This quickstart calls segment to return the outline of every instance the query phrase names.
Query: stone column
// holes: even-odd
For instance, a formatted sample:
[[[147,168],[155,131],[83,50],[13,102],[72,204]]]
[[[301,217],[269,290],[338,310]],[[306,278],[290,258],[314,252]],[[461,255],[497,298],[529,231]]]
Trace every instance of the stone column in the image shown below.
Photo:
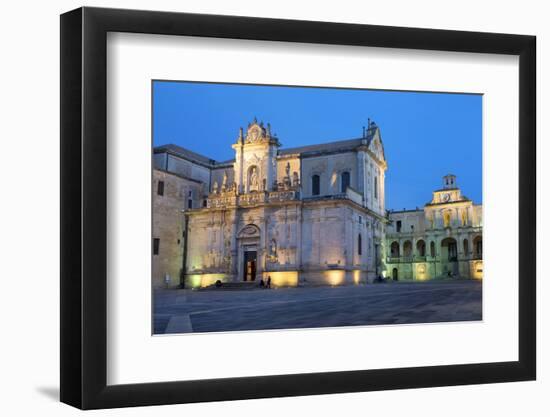
[[[296,267],[299,272],[302,268],[302,226],[303,228],[302,213],[301,206],[297,204],[296,209],[297,213],[296,218]]]
[[[384,215],[385,207],[385,174],[384,169],[380,169],[379,182],[379,196],[380,212],[383,216]]]
[[[233,150],[234,148],[236,153],[235,156],[235,163],[233,164],[234,172],[234,182],[235,182],[238,194],[242,194],[244,189],[243,172],[243,148],[242,144],[238,143],[233,145]]]
[[[359,150],[357,153],[357,188],[358,192],[363,195],[363,205],[366,206],[367,197],[366,190],[367,189],[366,184],[365,158],[365,151]]]
[[[239,281],[239,265],[238,261],[239,253],[237,234],[238,234],[238,209],[234,209],[226,213],[226,221],[229,227],[231,239],[230,248],[231,261],[230,262],[230,272],[232,276],[232,281]]]

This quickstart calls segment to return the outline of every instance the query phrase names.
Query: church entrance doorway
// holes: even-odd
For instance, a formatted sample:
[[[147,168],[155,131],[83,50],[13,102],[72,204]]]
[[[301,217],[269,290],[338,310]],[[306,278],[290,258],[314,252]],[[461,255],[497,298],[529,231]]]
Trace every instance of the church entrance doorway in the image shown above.
[[[243,280],[245,281],[254,281],[256,277],[257,251],[244,251],[244,257]]]
[[[392,277],[394,281],[397,281],[398,279],[398,270],[397,268],[393,268],[392,273]]]

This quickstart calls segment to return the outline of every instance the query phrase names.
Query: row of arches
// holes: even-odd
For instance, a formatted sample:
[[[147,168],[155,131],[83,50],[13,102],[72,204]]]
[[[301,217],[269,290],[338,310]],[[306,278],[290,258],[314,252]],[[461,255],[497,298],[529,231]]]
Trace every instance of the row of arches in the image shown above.
[[[412,242],[408,240],[403,243],[403,247],[402,254],[399,242],[397,241],[392,242],[390,246],[390,258],[411,257],[414,255],[422,257],[426,257],[426,245],[425,240],[421,239],[416,242],[416,251],[414,254]],[[441,246],[442,252],[442,258],[446,258],[451,261],[456,260],[458,254],[457,247],[458,247],[456,239],[448,237],[441,241]],[[472,256],[482,258],[482,236],[476,236],[473,241],[473,249]],[[464,239],[462,243],[462,254],[470,254],[470,248],[469,239]],[[436,256],[436,250],[435,241],[430,241],[429,254],[432,258]]]

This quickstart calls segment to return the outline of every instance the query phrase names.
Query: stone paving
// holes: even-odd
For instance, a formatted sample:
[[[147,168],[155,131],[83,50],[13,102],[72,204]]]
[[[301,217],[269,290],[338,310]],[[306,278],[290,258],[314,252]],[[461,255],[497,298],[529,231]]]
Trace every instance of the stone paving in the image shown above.
[[[482,320],[482,286],[480,281],[438,281],[403,283],[389,283],[336,287],[308,287],[223,291],[159,290],[154,293],[154,334],[306,328],[369,325],[473,321]]]

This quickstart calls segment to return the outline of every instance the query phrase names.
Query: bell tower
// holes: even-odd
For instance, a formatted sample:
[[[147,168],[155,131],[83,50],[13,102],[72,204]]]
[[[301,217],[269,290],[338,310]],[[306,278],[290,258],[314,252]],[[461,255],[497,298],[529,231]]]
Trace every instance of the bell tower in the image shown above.
[[[448,174],[443,177],[443,188],[446,189],[454,189],[458,188],[456,184],[456,176],[452,174]]]

